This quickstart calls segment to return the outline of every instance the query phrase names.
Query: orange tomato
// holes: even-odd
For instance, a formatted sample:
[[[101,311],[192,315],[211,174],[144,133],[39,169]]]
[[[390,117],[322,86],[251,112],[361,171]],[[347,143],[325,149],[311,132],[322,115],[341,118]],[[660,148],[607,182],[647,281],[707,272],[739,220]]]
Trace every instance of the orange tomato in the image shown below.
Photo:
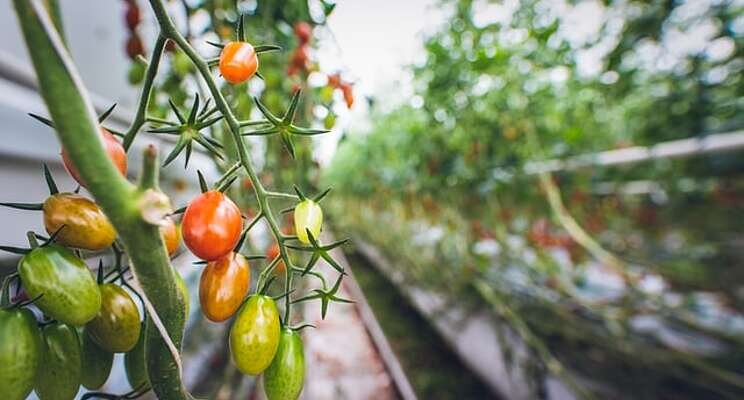
[[[163,238],[169,256],[172,256],[179,247],[181,238],[180,231],[173,218],[167,217],[164,222],[160,227],[160,232]]]
[[[250,271],[248,261],[241,255],[237,253],[231,253],[220,259],[208,263],[200,278],[199,297],[202,311],[206,318],[214,322],[220,322],[228,319],[236,312],[241,305],[249,289],[250,277]]]
[[[343,93],[343,96],[348,108],[351,108],[354,102],[353,90],[351,85],[347,83],[342,83],[340,87]]]
[[[242,217],[239,209],[236,204],[221,192],[212,190],[201,194],[191,201],[184,214],[182,222],[182,232],[184,243],[196,256],[207,261],[217,260],[231,252],[237,243],[242,232]]]
[[[106,152],[116,167],[123,176],[126,176],[128,162],[126,152],[123,147],[110,132],[103,128],[100,128],[100,131],[104,146]],[[65,168],[75,181],[77,181],[81,186],[86,187],[86,185],[65,149],[62,149],[62,157]]]
[[[227,43],[221,52],[219,62],[219,70],[224,79],[233,84],[239,84],[249,79],[254,75],[258,68],[258,58],[252,45],[246,42],[234,42]]]
[[[280,256],[280,250],[278,244],[274,242],[267,250],[266,254],[267,260],[272,261],[276,258]],[[280,260],[274,269],[274,274],[282,274],[285,270],[285,266],[284,262]]]

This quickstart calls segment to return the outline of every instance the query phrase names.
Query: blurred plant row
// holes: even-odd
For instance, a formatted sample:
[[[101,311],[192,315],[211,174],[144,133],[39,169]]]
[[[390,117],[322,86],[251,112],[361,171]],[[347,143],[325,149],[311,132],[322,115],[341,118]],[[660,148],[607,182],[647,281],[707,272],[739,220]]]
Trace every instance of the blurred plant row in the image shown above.
[[[323,183],[348,189],[328,204],[330,214],[339,228],[384,249],[415,285],[422,285],[479,308],[488,307],[521,335],[536,355],[535,376],[550,372],[571,380],[563,367],[600,382],[612,392],[630,393],[639,398],[739,398],[744,392],[744,325],[742,287],[741,219],[744,215],[744,167],[740,151],[614,167],[595,167],[552,173],[529,173],[531,163],[626,147],[734,131],[743,127],[744,7],[738,2],[587,2],[566,4],[542,0],[493,5],[487,2],[446,0],[441,3],[451,15],[447,23],[425,40],[426,60],[412,67],[414,95],[390,110],[375,110],[370,133],[345,136],[331,166],[324,171]],[[485,12],[488,7],[503,7],[503,12]]]

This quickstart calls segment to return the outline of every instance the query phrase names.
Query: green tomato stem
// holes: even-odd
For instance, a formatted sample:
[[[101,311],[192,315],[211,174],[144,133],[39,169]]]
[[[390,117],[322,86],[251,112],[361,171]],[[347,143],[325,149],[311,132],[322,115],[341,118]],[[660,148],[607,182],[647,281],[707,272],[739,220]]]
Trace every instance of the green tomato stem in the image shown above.
[[[236,117],[218,87],[210,71],[207,63],[193,48],[177,29],[168,14],[162,0],[149,0],[161,30],[161,35],[174,41],[192,62],[204,80],[214,100],[217,107],[224,117],[236,147],[239,161],[245,170],[251,182],[259,204],[259,212],[263,213],[276,240],[279,245],[281,258],[285,262],[286,270],[290,272],[292,266],[284,243],[286,239],[282,233],[275,218],[268,200],[269,194],[262,184],[248,155],[247,147],[240,133],[240,122]],[[288,321],[292,304],[289,295],[285,299],[285,320]],[[288,272],[285,281],[285,292],[291,291],[292,279],[292,274]]]

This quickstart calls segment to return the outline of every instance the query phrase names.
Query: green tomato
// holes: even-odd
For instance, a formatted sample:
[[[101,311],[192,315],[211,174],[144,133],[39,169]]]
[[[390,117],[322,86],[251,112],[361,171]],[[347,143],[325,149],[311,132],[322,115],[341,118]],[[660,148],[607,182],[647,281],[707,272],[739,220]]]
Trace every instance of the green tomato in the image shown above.
[[[43,247],[35,248],[21,259],[18,269],[23,285],[30,298],[36,298],[42,295],[35,303],[37,307],[50,317],[63,323],[75,326],[82,326],[96,316],[101,306],[101,294],[97,284],[84,262],[73,254],[70,250],[55,244],[50,244]]]
[[[302,341],[300,335],[290,328],[284,327],[281,332],[278,348],[275,356],[271,364],[264,372],[264,388],[266,395],[269,400],[294,400],[298,399],[303,387],[305,367],[304,362],[304,354]]]
[[[127,75],[128,80],[131,85],[135,85],[141,83],[144,79],[146,72],[146,66],[142,63],[135,60],[130,66]]]
[[[41,361],[43,344],[40,333],[33,315],[28,309],[16,309],[4,310],[0,309],[0,398],[4,400],[22,400],[26,398],[33,388],[36,374]]]
[[[81,382],[81,368],[82,362],[80,344],[76,330],[70,326],[57,322],[43,327],[42,334],[44,345],[41,366],[36,378],[35,390],[40,400],[72,400],[78,392]]]
[[[84,331],[79,335],[81,340],[82,362],[81,382],[84,387],[93,390],[101,388],[109,377],[113,363],[114,354],[101,348],[90,336],[87,332]]]
[[[232,359],[240,371],[245,374],[256,375],[264,371],[269,366],[278,348],[280,326],[278,309],[273,299],[267,296],[255,295],[250,297],[241,307],[231,328],[229,336]]]
[[[318,240],[323,219],[323,215],[322,210],[317,203],[310,199],[307,199],[297,204],[294,211],[294,215],[295,231],[299,240],[304,243],[311,244],[306,231],[308,228],[316,240]]]
[[[125,354],[124,360],[125,364],[126,375],[132,389],[141,389],[149,385],[145,359],[145,323],[142,323],[139,339],[135,347]]]
[[[140,335],[141,327],[139,310],[130,295],[122,288],[114,284],[101,284],[100,288],[102,303],[100,310],[97,316],[89,322],[86,328],[87,332],[94,341],[105,350],[112,352],[125,352],[130,350],[136,345]]]

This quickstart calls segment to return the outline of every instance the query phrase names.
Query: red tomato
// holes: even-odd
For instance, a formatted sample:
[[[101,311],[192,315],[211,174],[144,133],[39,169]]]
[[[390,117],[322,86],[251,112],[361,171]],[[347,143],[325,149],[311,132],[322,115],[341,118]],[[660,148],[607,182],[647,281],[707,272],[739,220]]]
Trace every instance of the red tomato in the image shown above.
[[[103,128],[100,129],[105,150],[111,160],[123,176],[126,176],[127,168],[127,156],[123,147],[110,132]],[[63,149],[62,154],[63,162],[65,167],[68,172],[78,183],[84,187],[86,186],[65,149]]]
[[[308,69],[309,65],[309,55],[307,50],[305,46],[300,46],[295,49],[291,59],[290,64],[296,68],[304,70]]]
[[[335,88],[340,86],[341,82],[341,79],[340,74],[336,73],[337,74],[329,75],[328,78],[328,86]]]
[[[214,322],[220,322],[228,319],[236,312],[241,305],[249,289],[250,277],[250,271],[248,262],[241,254],[231,253],[224,257],[208,263],[200,278],[199,297],[202,311],[207,318]]]
[[[231,83],[236,84],[242,83],[252,77],[258,69],[258,58],[252,45],[246,42],[229,42],[222,50],[219,61],[219,70],[224,79]]]
[[[213,190],[203,193],[191,201],[184,214],[182,221],[182,232],[184,243],[197,257],[209,261],[217,260],[231,252],[239,240],[242,229],[242,219],[240,211],[236,204],[221,192]]]
[[[139,8],[136,3],[129,3],[125,15],[125,20],[126,24],[130,31],[134,31],[141,21],[141,13]]]
[[[126,53],[131,59],[135,59],[139,55],[144,55],[145,53],[144,46],[141,39],[135,33],[126,41]]]
[[[312,33],[312,29],[311,25],[303,21],[304,22],[299,22],[295,24],[294,29],[295,35],[297,36],[298,40],[301,44],[307,44],[310,40]]]

